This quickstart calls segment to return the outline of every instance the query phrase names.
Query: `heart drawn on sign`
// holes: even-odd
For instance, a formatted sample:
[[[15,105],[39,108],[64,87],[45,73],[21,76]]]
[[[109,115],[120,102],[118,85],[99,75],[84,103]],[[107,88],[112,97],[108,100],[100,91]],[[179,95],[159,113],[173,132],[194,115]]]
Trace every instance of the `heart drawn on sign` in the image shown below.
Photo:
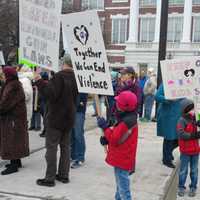
[[[87,42],[89,37],[89,33],[87,29],[84,25],[79,26],[81,27],[76,26],[74,29],[74,33],[75,37],[82,45],[86,45]]]

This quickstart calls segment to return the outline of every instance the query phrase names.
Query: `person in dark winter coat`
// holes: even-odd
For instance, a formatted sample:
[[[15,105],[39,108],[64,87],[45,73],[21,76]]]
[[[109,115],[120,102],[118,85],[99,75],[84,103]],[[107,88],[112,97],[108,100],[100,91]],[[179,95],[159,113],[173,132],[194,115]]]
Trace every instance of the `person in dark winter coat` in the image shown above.
[[[175,166],[173,163],[174,158],[173,155],[173,150],[178,147],[178,137],[176,127],[178,121],[181,115],[181,110],[180,101],[183,99],[170,100],[165,98],[163,85],[161,84],[158,89],[156,93],[155,98],[156,100],[159,104],[157,111],[157,135],[162,137],[164,138],[163,143],[163,156],[162,161],[164,165],[170,168],[175,168]]]
[[[36,184],[43,186],[55,186],[55,179],[64,183],[69,183],[70,155],[70,133],[75,121],[76,108],[76,104],[78,92],[75,78],[70,57],[66,57],[63,67],[63,70],[55,74],[54,76],[48,83],[41,79],[41,75],[35,75],[36,85],[40,93],[46,98],[48,106],[46,134],[46,158],[47,166],[46,175],[44,179],[38,179]],[[57,162],[56,164],[57,156],[57,148],[60,144],[60,158],[58,170],[58,174],[56,176],[57,168]]]
[[[129,173],[133,169],[136,155],[136,150],[135,145],[137,146],[138,135],[137,116],[137,109],[136,111],[137,103],[137,98],[135,94],[129,91],[124,91],[119,94],[116,98],[116,103],[120,118],[117,124],[112,127],[108,127],[108,125],[105,119],[99,116],[97,119],[98,126],[104,130],[104,136],[102,136],[100,141],[102,145],[108,145],[106,161],[108,164],[114,167],[117,189],[115,196],[115,199],[131,200]]]
[[[6,165],[7,168],[0,174],[5,175],[17,172],[19,167],[21,167],[21,161],[20,159],[29,155],[29,143],[27,127],[28,126],[27,117],[25,98],[24,89],[23,91],[22,85],[18,79],[17,73],[15,69],[11,67],[4,67],[3,71],[6,81],[1,91],[0,96],[0,155],[2,159],[6,160],[10,160],[10,164]]]
[[[178,195],[180,196],[184,196],[185,192],[185,185],[187,177],[188,171],[188,166],[190,166],[190,175],[191,181],[189,195],[190,196],[192,197],[196,195],[196,192],[198,180],[198,164],[200,149],[199,141],[198,141],[200,137],[200,133],[197,129],[197,124],[195,118],[194,109],[194,105],[193,101],[188,99],[185,99],[181,101],[181,103],[182,115],[179,120],[177,124],[177,128],[179,141],[179,149],[181,154],[180,156],[180,160],[179,183],[179,188]]]

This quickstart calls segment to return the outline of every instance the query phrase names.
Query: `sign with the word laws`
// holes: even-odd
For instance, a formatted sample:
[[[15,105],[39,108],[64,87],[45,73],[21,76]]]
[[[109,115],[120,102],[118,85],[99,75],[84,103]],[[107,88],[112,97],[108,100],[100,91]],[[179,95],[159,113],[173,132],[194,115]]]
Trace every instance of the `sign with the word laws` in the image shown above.
[[[19,60],[29,61],[32,63],[50,70],[57,71],[59,70],[59,47],[60,25],[60,18],[61,12],[62,0],[20,0],[20,37]]]
[[[64,36],[67,40],[67,44],[72,61],[78,87],[79,92],[88,93],[107,95],[113,95],[113,91],[111,79],[106,53],[99,20],[98,16],[96,11],[87,11],[85,12],[75,13],[62,16],[62,25]]]
[[[193,99],[194,95],[195,88],[197,88],[200,83],[200,57],[190,57],[186,59],[177,59],[161,61],[161,69],[163,82],[165,97],[167,99],[171,99],[184,98],[184,97],[188,98]]]
[[[0,51],[0,66],[3,65],[5,65],[5,62],[4,58],[3,53],[4,52]]]

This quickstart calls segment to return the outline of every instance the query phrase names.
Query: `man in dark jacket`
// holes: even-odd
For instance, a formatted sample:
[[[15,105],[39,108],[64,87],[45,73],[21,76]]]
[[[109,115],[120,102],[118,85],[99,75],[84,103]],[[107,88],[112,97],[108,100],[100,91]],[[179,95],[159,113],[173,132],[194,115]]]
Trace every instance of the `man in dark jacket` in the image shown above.
[[[73,126],[75,120],[76,106],[76,100],[78,92],[75,78],[70,57],[66,56],[63,62],[63,70],[55,74],[55,76],[47,83],[41,79],[40,75],[35,75],[36,84],[40,93],[46,98],[48,105],[47,121],[46,140],[46,158],[47,166],[46,175],[44,179],[38,179],[36,184],[43,186],[48,186],[50,187],[55,185],[55,179],[64,183],[69,183],[70,154],[70,132]],[[56,174],[57,170],[57,148],[60,144],[60,159],[58,169],[58,174]]]

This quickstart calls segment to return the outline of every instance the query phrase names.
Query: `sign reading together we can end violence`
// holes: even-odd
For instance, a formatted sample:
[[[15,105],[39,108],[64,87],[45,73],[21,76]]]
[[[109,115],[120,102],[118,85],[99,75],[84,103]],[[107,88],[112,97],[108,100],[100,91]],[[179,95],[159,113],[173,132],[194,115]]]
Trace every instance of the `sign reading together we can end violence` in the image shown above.
[[[62,21],[63,37],[65,38],[72,61],[78,87],[79,92],[88,93],[107,95],[113,95],[113,90],[111,78],[103,39],[99,19],[96,11],[86,11],[82,12],[64,15],[61,17]]]

